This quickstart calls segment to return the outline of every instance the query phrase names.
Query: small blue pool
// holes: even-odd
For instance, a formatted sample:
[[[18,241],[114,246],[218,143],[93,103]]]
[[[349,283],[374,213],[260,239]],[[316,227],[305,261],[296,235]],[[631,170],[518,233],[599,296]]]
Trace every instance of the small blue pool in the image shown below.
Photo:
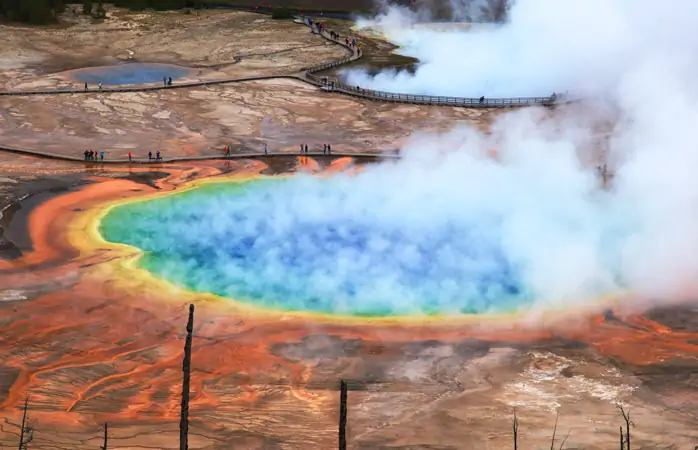
[[[105,85],[122,85],[155,83],[163,83],[164,78],[180,79],[185,77],[192,73],[192,69],[173,65],[164,64],[142,63],[128,63],[119,65],[88,68],[78,70],[73,73],[73,77],[81,82],[92,84],[97,84],[101,82]]]

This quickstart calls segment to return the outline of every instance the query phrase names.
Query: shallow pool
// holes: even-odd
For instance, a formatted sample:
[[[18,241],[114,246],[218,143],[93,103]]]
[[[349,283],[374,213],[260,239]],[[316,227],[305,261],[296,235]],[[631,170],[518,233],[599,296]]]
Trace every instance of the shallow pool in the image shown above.
[[[111,66],[104,66],[82,69],[74,72],[73,77],[82,82],[90,84],[97,84],[101,82],[105,85],[122,85],[155,83],[163,83],[163,79],[170,77],[174,80],[186,77],[192,72],[192,69],[173,65],[164,64],[142,63],[128,63],[124,64]]]

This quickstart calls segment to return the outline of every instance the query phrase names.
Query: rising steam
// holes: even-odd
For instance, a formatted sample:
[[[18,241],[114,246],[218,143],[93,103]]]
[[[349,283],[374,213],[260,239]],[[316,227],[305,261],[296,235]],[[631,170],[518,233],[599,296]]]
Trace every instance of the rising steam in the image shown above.
[[[474,24],[472,28],[442,24],[427,26],[415,23],[424,16],[398,7],[389,8],[375,19],[359,21],[359,27],[371,26],[380,30],[392,41],[401,46],[400,53],[418,58],[422,62],[415,73],[385,71],[373,77],[360,70],[351,70],[345,73],[349,84],[384,91],[468,97],[499,97],[546,96],[554,92],[598,90],[615,90],[627,75],[646,63],[659,64],[664,60],[680,59],[695,51],[698,35],[695,26],[698,3],[687,0],[679,0],[662,6],[654,0],[592,0],[577,2],[550,0],[518,0],[512,4],[506,24]]]
[[[394,10],[378,20],[390,28],[388,33],[424,62],[415,75],[385,73],[371,79],[356,71],[350,75],[360,85],[397,91],[457,95],[536,95],[569,88],[587,92],[587,103],[548,111],[529,108],[500,115],[488,135],[464,126],[442,135],[415,134],[403,149],[402,161],[372,166],[356,176],[339,175],[327,180],[304,176],[230,192],[220,189],[189,198],[185,195],[127,207],[102,226],[105,237],[143,247],[155,272],[191,287],[237,297],[266,300],[270,306],[307,309],[360,314],[461,313],[541,306],[554,307],[589,302],[601,295],[630,291],[646,299],[687,299],[696,294],[698,271],[698,157],[695,128],[698,121],[697,77],[698,2],[676,0],[670,7],[643,0],[564,2],[553,0],[518,0],[506,26],[468,32],[415,29]],[[610,190],[601,190],[595,166],[605,157],[615,174]]]

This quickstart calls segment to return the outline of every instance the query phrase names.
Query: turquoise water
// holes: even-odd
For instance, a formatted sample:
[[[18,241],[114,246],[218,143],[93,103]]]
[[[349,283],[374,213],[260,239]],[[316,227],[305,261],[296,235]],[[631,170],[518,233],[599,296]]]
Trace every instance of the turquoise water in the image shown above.
[[[80,70],[74,73],[74,77],[80,81],[90,84],[97,84],[101,82],[105,85],[123,85],[153,83],[163,83],[163,79],[170,77],[174,80],[186,77],[190,71],[189,69],[172,65],[160,64],[136,63],[128,63],[119,65],[97,67]]]
[[[483,225],[477,222],[444,220],[436,217],[416,225],[383,215],[380,203],[354,201],[342,182],[328,179],[294,177],[287,179],[263,179],[240,183],[209,184],[182,193],[116,207],[102,220],[100,232],[107,241],[127,244],[144,250],[141,266],[159,277],[197,292],[208,292],[273,309],[362,316],[428,315],[440,314],[472,314],[513,310],[530,302],[519,273],[506,259],[499,245],[496,233],[483,233]]]

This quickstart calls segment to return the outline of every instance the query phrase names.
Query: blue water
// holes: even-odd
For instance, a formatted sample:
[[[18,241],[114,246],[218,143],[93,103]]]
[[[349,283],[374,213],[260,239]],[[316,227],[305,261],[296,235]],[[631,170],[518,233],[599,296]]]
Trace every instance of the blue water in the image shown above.
[[[80,81],[90,84],[97,84],[101,81],[105,85],[121,85],[155,83],[163,83],[163,78],[170,77],[174,80],[186,77],[190,73],[190,69],[171,65],[140,63],[128,63],[123,65],[104,66],[80,70],[74,73],[74,77]]]
[[[146,251],[140,265],[147,270],[178,285],[200,292],[209,292],[275,309],[369,316],[456,314],[510,311],[530,301],[517,270],[505,259],[496,234],[485,233],[476,222],[456,224],[434,218],[433,222],[417,229],[399,220],[377,220],[370,210],[381,206],[368,204],[364,213],[339,207],[347,193],[333,187],[333,180],[310,179],[299,182],[293,178],[281,180],[260,180],[243,183],[222,183],[200,187],[180,194],[120,206],[112,210],[102,221],[101,233],[107,240],[131,245]]]

